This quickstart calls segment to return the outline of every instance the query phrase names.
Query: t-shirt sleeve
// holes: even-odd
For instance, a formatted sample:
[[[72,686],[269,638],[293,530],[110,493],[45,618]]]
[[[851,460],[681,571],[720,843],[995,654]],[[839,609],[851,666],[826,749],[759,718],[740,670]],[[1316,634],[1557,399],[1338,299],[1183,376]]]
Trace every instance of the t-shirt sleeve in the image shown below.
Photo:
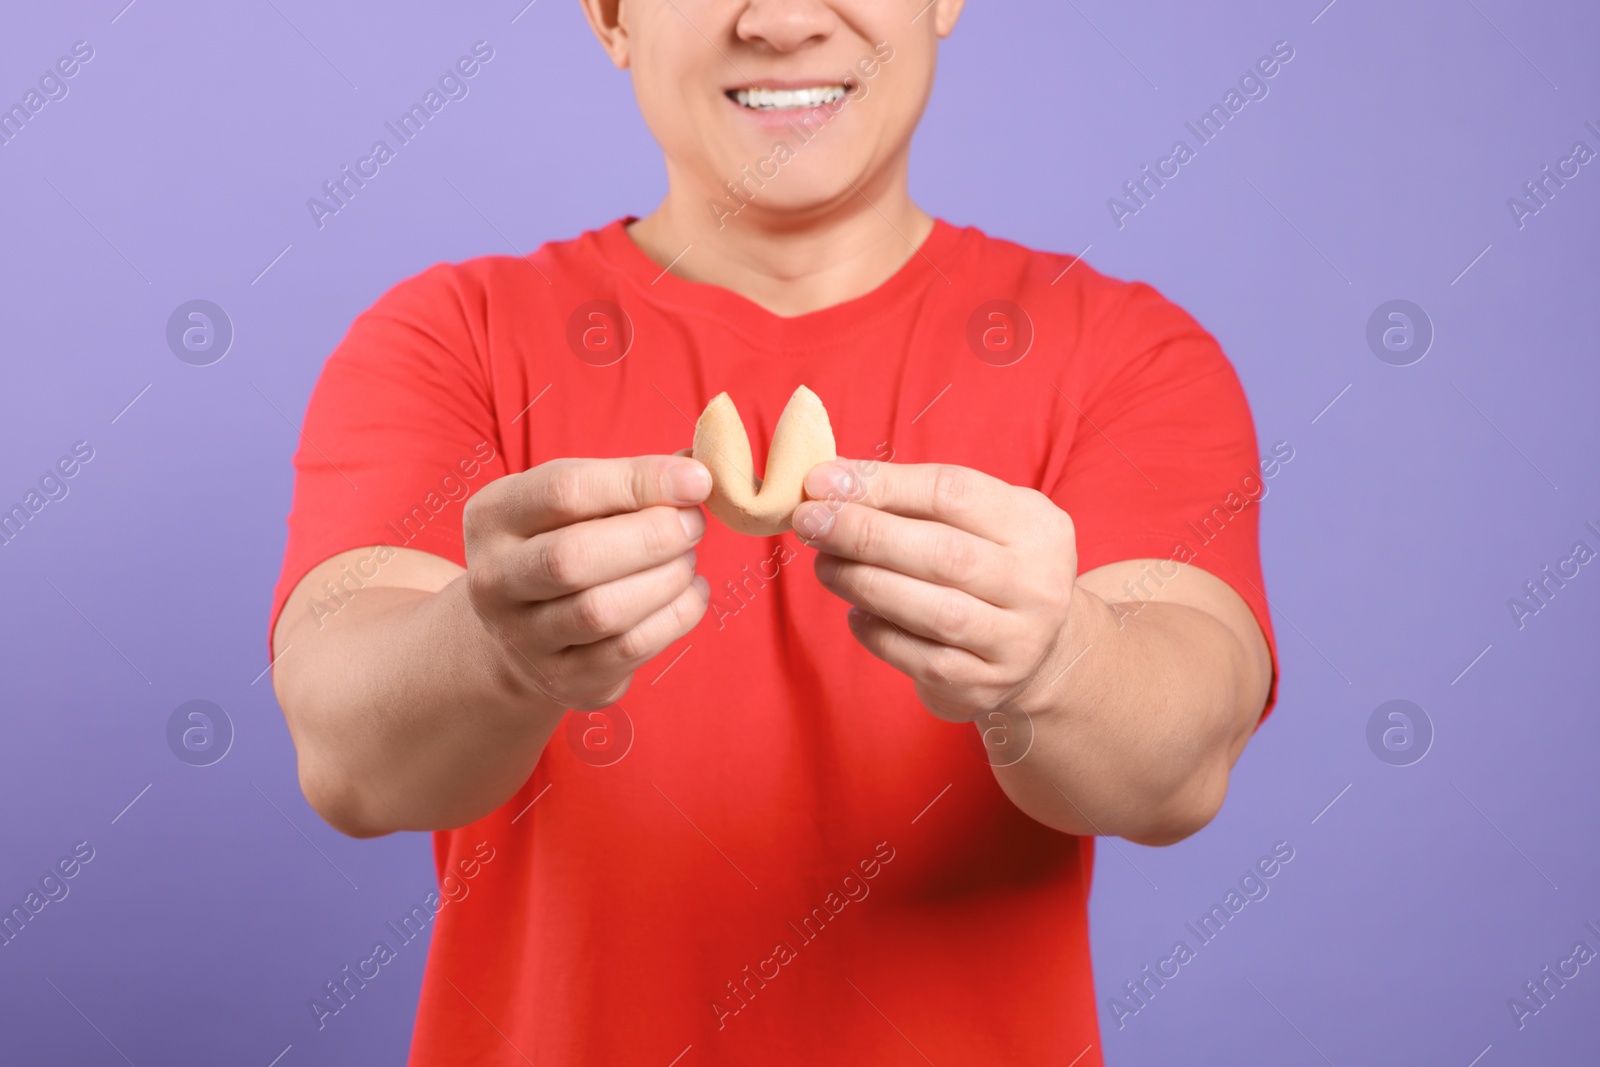
[[[481,302],[456,266],[441,263],[395,286],[357,318],[325,364],[312,393],[293,460],[295,476],[286,547],[268,626],[268,641],[294,587],[318,563],[352,548],[384,545],[425,551],[465,566],[462,516],[464,501],[481,486],[506,473],[480,341],[482,317],[471,313]],[[319,610],[333,610],[363,576],[340,577],[345,588],[318,594]]]
[[[1084,354],[1095,369],[1078,379],[1081,395],[1062,394],[1077,425],[1060,479],[1049,494],[1074,519],[1081,573],[1115,561],[1140,558],[1175,560],[1206,570],[1229,584],[1251,609],[1267,642],[1272,661],[1271,684],[1261,718],[1263,722],[1277,700],[1278,658],[1259,554],[1259,502],[1269,492],[1264,473],[1276,473],[1273,458],[1260,459],[1252,416],[1238,375],[1215,339],[1182,309],[1145,283],[1121,283],[1121,292],[1086,333]]]

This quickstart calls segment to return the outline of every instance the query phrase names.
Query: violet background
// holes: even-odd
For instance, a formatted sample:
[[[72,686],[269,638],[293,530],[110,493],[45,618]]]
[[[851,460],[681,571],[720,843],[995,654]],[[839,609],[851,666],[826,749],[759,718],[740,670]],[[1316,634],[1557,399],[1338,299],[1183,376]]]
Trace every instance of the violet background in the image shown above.
[[[1600,163],[1590,165],[1520,230],[1505,201],[1580,138],[1600,150],[1600,9],[1591,3],[1498,1],[973,2],[943,53],[939,85],[917,142],[914,193],[935,214],[1037,247],[1079,253],[1108,274],[1151,281],[1219,337],[1249,391],[1264,454],[1280,439],[1295,449],[1264,503],[1262,547],[1283,665],[1279,706],[1238,764],[1225,810],[1204,833],[1167,850],[1102,841],[1092,907],[1096,975],[1107,1063],[1559,1064],[1600,1060],[1600,965],[1590,965],[1520,1031],[1506,1002],[1600,923],[1599,565],[1590,565],[1519,631],[1506,601],[1600,522],[1595,328]],[[96,857],[0,954],[0,1055],[7,1063],[304,1065],[403,1061],[425,959],[413,944],[319,1033],[306,1002],[435,885],[426,835],[350,841],[323,825],[300,796],[287,732],[264,671],[268,600],[281,557],[297,425],[322,362],[354,316],[394,282],[440,260],[525,250],[655,205],[664,178],[625,77],[610,69],[571,0],[442,4],[63,0],[0,9],[0,104],[10,104],[79,39],[96,55],[0,155],[0,506],[9,507],[78,439],[96,456],[0,555],[4,744],[0,746],[0,904],[9,909],[76,840],[91,841]],[[496,51],[471,86],[320,232],[306,201],[479,38]],[[1281,39],[1297,55],[1196,160],[1120,231],[1105,203]],[[1296,858],[1122,1030],[1110,1001],[1280,839]],[[203,368],[180,363],[164,341],[168,315],[194,297],[219,303],[237,332],[226,358]],[[1367,316],[1395,297],[1421,304],[1437,330],[1428,356],[1405,368],[1380,362],[1365,342]],[[1401,768],[1379,761],[1365,740],[1373,709],[1397,697],[1422,706],[1436,734],[1424,760]],[[220,704],[236,732],[225,759],[188,766],[167,747],[167,718],[191,698]]]

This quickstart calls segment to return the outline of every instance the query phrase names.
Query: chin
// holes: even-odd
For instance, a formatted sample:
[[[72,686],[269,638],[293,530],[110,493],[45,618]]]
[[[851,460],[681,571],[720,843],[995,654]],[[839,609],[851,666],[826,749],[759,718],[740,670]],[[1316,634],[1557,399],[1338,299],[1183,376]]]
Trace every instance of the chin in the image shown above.
[[[869,170],[865,159],[845,159],[843,153],[814,146],[776,151],[770,146],[762,154],[728,168],[721,181],[713,180],[707,185],[717,214],[728,211],[738,214],[758,212],[770,215],[802,216],[821,213],[847,199],[858,197],[847,175],[863,175]],[[855,185],[859,187],[862,179],[856,178]]]

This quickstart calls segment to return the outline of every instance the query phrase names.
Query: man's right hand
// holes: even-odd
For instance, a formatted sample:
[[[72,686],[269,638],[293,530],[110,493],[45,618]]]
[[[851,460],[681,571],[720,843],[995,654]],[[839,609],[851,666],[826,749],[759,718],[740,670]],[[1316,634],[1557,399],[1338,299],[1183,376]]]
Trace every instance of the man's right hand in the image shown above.
[[[694,546],[704,534],[706,521],[699,507],[711,489],[711,475],[701,463],[682,456],[649,456],[625,459],[557,459],[492,482],[467,501],[464,518],[468,597],[508,670],[534,692],[561,707],[587,711],[617,702],[639,667],[697,625],[709,606],[709,582],[695,574]]]
[[[699,504],[709,493],[709,472],[683,455],[611,460],[562,459],[489,483],[467,501],[464,517],[466,567],[417,548],[383,548],[379,573],[368,571],[379,545],[353,549],[319,563],[296,586],[291,599],[309,610],[283,610],[274,637],[273,683],[297,749],[302,790],[315,809],[333,826],[354,836],[460,827],[491,813],[522,788],[569,708],[588,711],[617,702],[637,668],[695,627],[709,606],[708,584],[694,574],[693,547],[706,530]],[[319,592],[337,584],[342,591],[330,609]],[[351,568],[362,577],[350,590]]]

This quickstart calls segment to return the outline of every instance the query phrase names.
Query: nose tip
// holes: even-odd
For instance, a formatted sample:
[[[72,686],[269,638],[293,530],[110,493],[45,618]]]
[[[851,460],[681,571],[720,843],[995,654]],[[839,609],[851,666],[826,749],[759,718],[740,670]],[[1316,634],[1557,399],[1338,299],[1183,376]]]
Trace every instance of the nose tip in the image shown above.
[[[830,5],[819,0],[748,0],[736,24],[736,35],[745,43],[762,44],[775,51],[786,53],[796,51],[808,45],[827,40],[837,28],[839,18]]]

